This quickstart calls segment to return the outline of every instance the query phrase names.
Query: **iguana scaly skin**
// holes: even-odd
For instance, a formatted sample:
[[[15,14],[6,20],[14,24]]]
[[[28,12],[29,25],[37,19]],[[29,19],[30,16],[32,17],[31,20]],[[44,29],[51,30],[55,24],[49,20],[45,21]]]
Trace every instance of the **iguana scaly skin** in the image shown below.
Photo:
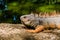
[[[20,18],[24,25],[28,25],[32,27],[32,26],[36,29],[34,30],[26,30],[29,32],[34,32],[32,33],[40,32],[45,29],[51,28],[55,28],[60,29],[60,15],[53,16],[43,17],[40,16],[39,18],[36,14],[36,17],[34,14],[30,14],[28,15],[24,15],[20,17]]]

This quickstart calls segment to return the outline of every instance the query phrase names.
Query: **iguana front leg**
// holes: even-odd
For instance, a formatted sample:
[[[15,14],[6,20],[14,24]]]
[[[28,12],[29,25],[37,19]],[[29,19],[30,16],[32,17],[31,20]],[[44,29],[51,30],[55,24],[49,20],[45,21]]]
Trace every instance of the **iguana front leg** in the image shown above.
[[[42,25],[38,25],[35,30],[25,30],[28,32],[37,33],[42,31],[43,29],[44,31],[44,26]]]

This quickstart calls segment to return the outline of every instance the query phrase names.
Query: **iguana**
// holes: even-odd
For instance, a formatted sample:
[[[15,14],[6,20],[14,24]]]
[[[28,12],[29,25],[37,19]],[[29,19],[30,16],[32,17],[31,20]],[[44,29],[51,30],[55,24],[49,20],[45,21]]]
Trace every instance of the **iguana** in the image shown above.
[[[33,14],[27,14],[29,15],[24,15],[20,17],[21,21],[24,25],[26,25],[30,27],[34,27],[35,29],[34,30],[30,29],[26,30],[29,32],[31,32],[35,33],[40,32],[45,29],[51,28],[55,28],[60,29],[60,15],[52,16],[54,15],[50,16],[46,17],[47,16],[43,17],[44,16],[40,17],[42,16],[38,17],[36,14],[36,16]]]

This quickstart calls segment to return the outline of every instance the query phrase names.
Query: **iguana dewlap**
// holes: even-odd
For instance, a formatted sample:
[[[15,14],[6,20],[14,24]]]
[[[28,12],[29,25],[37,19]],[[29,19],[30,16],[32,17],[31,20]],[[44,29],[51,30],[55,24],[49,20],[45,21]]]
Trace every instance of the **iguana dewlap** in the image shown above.
[[[55,16],[43,17],[37,17],[33,15],[35,14],[30,14],[28,15],[24,15],[20,17],[20,18],[24,25],[27,25],[35,27],[35,30],[26,30],[29,32],[39,32],[45,29],[45,28],[49,29],[47,28],[56,28],[60,29],[60,15]]]

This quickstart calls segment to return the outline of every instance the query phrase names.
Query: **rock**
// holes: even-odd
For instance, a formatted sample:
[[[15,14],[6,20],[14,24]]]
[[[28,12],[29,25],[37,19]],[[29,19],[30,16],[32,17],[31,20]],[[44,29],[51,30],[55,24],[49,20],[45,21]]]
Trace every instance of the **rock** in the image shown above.
[[[39,33],[35,35],[35,38],[37,38],[37,40],[58,40],[60,38],[56,35],[51,33]]]
[[[60,40],[60,35],[59,37],[60,33],[60,30],[53,30],[53,32],[49,33],[42,32],[38,33],[32,33],[26,32],[26,29],[24,29],[22,24],[7,24],[9,23],[5,24],[7,23],[4,23],[0,24],[0,40]]]

